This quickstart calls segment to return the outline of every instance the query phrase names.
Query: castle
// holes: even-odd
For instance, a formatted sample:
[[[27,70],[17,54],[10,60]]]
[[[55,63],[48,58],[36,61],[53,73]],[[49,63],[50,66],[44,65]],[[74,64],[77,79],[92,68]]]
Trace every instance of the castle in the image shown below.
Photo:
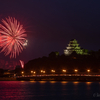
[[[76,39],[72,39],[69,43],[65,50],[64,49],[64,54],[67,56],[71,54],[72,54],[73,50],[74,51],[77,53],[75,54],[86,55],[88,54],[88,50],[86,49],[81,48],[77,42],[77,40]]]

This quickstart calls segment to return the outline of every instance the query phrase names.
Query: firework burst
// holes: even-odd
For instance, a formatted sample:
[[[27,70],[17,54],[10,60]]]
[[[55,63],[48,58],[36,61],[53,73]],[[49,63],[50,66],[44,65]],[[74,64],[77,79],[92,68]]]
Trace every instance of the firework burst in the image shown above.
[[[10,55],[10,58],[16,58],[16,55],[20,55],[18,54],[21,53],[24,47],[23,43],[24,44],[26,40],[27,39],[25,39],[27,35],[27,34],[24,33],[26,32],[24,28],[23,30],[23,25],[20,25],[20,21],[19,23],[15,18],[9,17],[7,18],[5,19],[7,20],[2,20],[2,23],[4,24],[0,24],[0,44],[1,52],[4,52],[5,56],[8,55]]]

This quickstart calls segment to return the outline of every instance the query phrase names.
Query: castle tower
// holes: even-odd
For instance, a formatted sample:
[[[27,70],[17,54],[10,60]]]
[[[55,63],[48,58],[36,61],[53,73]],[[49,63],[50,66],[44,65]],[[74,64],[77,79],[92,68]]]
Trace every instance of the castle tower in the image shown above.
[[[77,40],[76,39],[72,39],[69,43],[65,50],[64,49],[64,53],[67,57],[69,55],[74,51],[78,54],[82,54],[80,55],[84,54],[84,49],[81,49],[81,48],[77,42]]]

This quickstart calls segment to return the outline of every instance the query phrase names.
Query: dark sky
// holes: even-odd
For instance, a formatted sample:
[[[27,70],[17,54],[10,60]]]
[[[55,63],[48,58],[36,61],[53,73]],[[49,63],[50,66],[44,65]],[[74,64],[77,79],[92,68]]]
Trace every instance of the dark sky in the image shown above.
[[[4,0],[0,1],[0,17],[1,19],[9,16],[14,17],[23,24],[23,25],[27,32],[26,32],[28,36],[27,38],[29,42],[28,41],[28,46],[23,51],[16,59],[20,59],[26,62],[35,58],[41,57],[44,56],[48,56],[49,53],[53,51],[59,51],[61,56],[62,53],[63,55],[63,51],[69,42],[70,40],[74,38],[78,40],[78,42],[82,48],[90,50],[96,50],[96,51],[100,49],[100,4],[100,0]],[[5,57],[1,52],[0,57],[0,59],[8,59],[9,56]]]

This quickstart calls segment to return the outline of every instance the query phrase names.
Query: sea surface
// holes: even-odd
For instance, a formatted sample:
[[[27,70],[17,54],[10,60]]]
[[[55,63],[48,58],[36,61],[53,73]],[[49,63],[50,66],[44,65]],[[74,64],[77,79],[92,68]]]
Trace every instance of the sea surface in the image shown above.
[[[100,100],[100,82],[71,82],[63,81],[59,82],[53,81],[0,81],[0,100]]]

